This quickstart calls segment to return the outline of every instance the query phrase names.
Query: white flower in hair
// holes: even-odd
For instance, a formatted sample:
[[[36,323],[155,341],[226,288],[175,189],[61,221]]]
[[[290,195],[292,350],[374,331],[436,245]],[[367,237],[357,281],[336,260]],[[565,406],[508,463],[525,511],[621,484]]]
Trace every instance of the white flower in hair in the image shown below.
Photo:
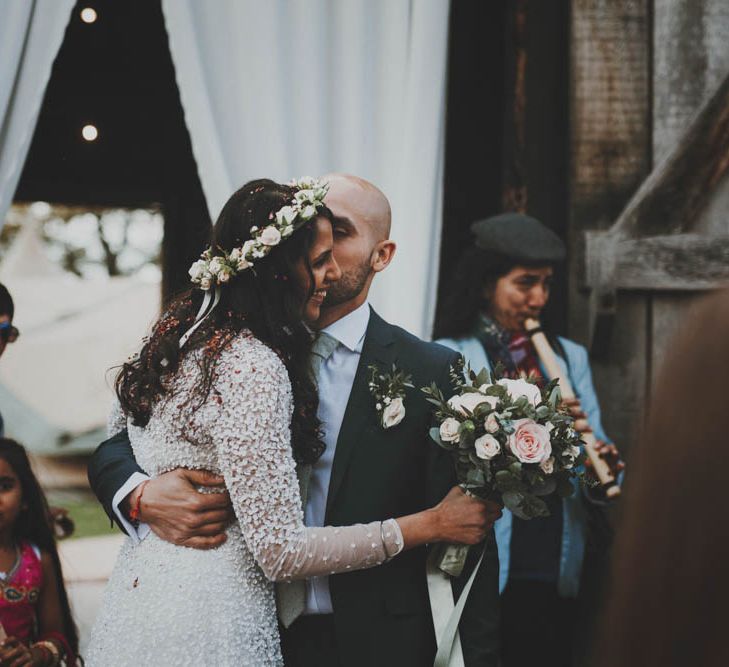
[[[296,218],[298,213],[294,207],[290,206],[285,206],[276,213],[276,222],[279,226],[283,227],[292,225]]]
[[[268,225],[262,232],[259,238],[262,243],[267,246],[273,246],[278,245],[281,240],[282,236],[281,232],[273,225]]]
[[[227,283],[236,275],[252,267],[255,261],[266,257],[273,247],[292,235],[296,229],[316,216],[320,208],[324,207],[324,199],[328,190],[328,183],[312,178],[304,178],[291,182],[296,191],[291,202],[268,217],[272,222],[262,229],[255,225],[250,228],[251,238],[244,242],[242,246],[234,248],[228,253],[221,248],[217,249],[220,254],[213,255],[213,248],[208,248],[190,268],[189,273],[191,280],[203,290],[208,290],[215,285]]]

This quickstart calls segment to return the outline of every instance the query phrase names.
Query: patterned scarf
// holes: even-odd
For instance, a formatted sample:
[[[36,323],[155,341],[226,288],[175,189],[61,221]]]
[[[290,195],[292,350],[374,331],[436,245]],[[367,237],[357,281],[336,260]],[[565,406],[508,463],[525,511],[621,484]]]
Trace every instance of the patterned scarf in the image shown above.
[[[505,376],[510,378],[529,377],[537,377],[537,384],[542,386],[545,382],[536,352],[528,335],[524,332],[509,332],[485,314],[480,314],[476,331],[476,336],[482,344],[494,369],[498,363],[503,366]]]

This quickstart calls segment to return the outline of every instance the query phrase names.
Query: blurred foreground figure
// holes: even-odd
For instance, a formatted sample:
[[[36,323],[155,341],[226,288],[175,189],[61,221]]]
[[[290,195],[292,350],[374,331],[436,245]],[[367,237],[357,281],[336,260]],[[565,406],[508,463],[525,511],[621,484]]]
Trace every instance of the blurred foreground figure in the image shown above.
[[[593,663],[602,667],[684,667],[716,667],[729,665],[729,647],[726,625],[729,590],[729,497],[725,480],[729,466],[729,437],[727,433],[727,379],[729,375],[729,291],[724,291],[705,300],[688,321],[654,385],[654,394],[645,433],[631,461],[631,472],[624,501],[631,508],[618,530],[613,565],[614,587],[607,608],[603,632]]]

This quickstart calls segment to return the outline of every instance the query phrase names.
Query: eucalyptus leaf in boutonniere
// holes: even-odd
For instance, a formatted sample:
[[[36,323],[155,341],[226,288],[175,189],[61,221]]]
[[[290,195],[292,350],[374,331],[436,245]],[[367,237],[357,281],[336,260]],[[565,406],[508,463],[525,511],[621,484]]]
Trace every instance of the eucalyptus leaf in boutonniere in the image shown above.
[[[399,424],[405,416],[406,412],[404,402],[407,388],[414,388],[411,376],[398,369],[393,364],[391,373],[384,373],[375,365],[368,366],[370,377],[368,387],[375,400],[375,406],[382,429],[389,429]]]

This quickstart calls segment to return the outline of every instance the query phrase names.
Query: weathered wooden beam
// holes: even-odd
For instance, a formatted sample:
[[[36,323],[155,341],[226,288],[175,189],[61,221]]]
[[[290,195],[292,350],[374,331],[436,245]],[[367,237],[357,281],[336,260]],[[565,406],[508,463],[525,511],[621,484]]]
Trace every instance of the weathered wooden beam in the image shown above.
[[[616,236],[611,233],[589,233],[586,245],[587,280],[590,287],[604,293],[606,289],[613,290],[657,291],[704,291],[726,286],[729,281],[729,236],[709,237],[696,234],[663,235],[636,239]]]
[[[621,214],[613,227],[614,232],[623,236],[642,237],[673,232],[685,232],[690,230],[698,220],[712,193],[729,168],[729,74],[727,74],[716,91],[699,111],[677,144],[655,168],[643,183]]]

